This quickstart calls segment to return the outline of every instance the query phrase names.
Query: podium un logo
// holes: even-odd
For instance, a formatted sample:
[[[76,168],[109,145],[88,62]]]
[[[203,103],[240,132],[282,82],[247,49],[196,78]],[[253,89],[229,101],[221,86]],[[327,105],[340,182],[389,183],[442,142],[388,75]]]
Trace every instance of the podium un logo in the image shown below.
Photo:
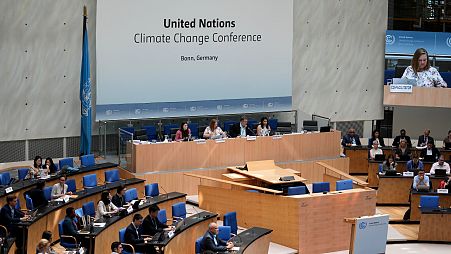
[[[446,45],[451,48],[451,37],[448,37],[446,40]]]
[[[386,44],[391,45],[393,45],[395,42],[395,36],[393,35],[387,34],[386,37]]]
[[[359,223],[359,228],[361,229],[365,229],[367,227],[367,223],[366,222],[363,222]]]

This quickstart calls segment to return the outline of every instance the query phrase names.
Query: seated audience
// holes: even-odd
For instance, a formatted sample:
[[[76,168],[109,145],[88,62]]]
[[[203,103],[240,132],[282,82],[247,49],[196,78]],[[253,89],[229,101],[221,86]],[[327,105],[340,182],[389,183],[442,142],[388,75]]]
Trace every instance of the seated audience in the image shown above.
[[[38,243],[38,244],[36,248],[36,253],[49,254],[56,254],[56,252],[51,248],[50,243],[47,239],[41,239]]]
[[[271,129],[268,123],[268,118],[266,117],[262,117],[260,123],[257,127],[257,136],[269,136],[271,132]]]
[[[37,208],[49,205],[48,204],[48,202],[47,198],[46,198],[43,190],[45,186],[45,181],[43,180],[39,180],[35,188],[29,191],[28,192],[29,197],[32,199],[33,203],[33,207],[36,208]]]
[[[152,236],[156,234],[157,232],[161,232],[164,230],[170,230],[174,228],[160,222],[157,216],[160,209],[157,205],[151,205],[148,209],[149,213],[150,214],[146,216],[143,221],[142,228],[143,235],[147,235]]]
[[[430,173],[431,175],[435,175],[436,168],[437,169],[445,169],[447,175],[450,175],[450,165],[446,162],[444,161],[444,157],[445,156],[441,155],[438,160],[438,161],[433,164],[431,168]]]
[[[361,144],[359,136],[356,133],[355,135],[355,130],[354,128],[350,128],[345,136],[343,136],[342,141],[342,143],[341,143],[343,147],[360,146],[361,146]]]
[[[48,171],[49,174],[55,174],[57,172],[57,168],[52,159],[53,158],[47,157],[45,161],[45,167]]]
[[[437,159],[440,155],[440,153],[436,147],[434,147],[434,145],[433,141],[429,141],[426,148],[421,151],[421,156],[425,162],[433,162],[437,160]]]
[[[179,130],[177,130],[175,138],[175,141],[186,141],[191,139],[191,131],[188,127],[188,123],[186,122],[182,122]]]
[[[437,69],[431,66],[429,61],[428,52],[423,48],[418,48],[415,52],[411,61],[411,65],[406,68],[402,76],[402,78],[412,79],[416,80],[416,85],[420,87],[442,87],[447,88],[447,83],[443,79]]]
[[[210,125],[205,128],[203,135],[204,138],[214,139],[217,138],[222,138],[226,137],[226,133],[218,126],[218,121],[217,119],[213,119],[210,121]]]
[[[149,248],[149,246],[141,245],[137,245],[140,244],[145,243],[150,240],[152,239],[150,238],[143,238],[142,235],[142,228],[141,226],[143,222],[143,216],[137,213],[133,217],[133,222],[128,226],[127,227],[125,233],[125,243],[131,244],[134,247],[136,252],[149,253],[155,253],[155,250],[153,248]]]
[[[370,159],[373,160],[374,160],[376,155],[378,154],[382,155],[383,153],[383,151],[379,148],[379,144],[377,140],[373,141],[373,148],[369,151]]]
[[[66,177],[64,176],[60,176],[59,181],[60,182],[53,185],[51,195],[52,199],[57,199],[66,195],[72,195],[72,192],[68,191],[67,192],[68,186],[69,185],[65,184],[66,180]]]
[[[413,146],[412,145],[411,140],[409,136],[406,136],[406,132],[405,129],[401,129],[400,131],[400,135],[396,136],[392,144],[393,147],[399,147],[400,141],[400,140],[404,139],[405,141],[406,139],[407,145],[409,148]]]
[[[433,138],[433,137],[430,136],[430,131],[429,129],[425,129],[424,134],[420,136],[419,135],[418,142],[418,147],[423,147],[427,145],[428,143],[432,142],[433,146],[435,146],[435,142]]]
[[[123,249],[122,245],[120,244],[122,243],[115,241],[117,242],[113,242],[111,245],[111,249],[112,253],[110,254],[121,254]]]
[[[407,162],[406,169],[407,171],[414,172],[415,174],[420,170],[424,170],[424,166],[422,161],[419,160],[417,153],[413,153],[415,154],[412,154],[412,158],[411,160]]]
[[[384,173],[385,172],[391,170],[396,170],[397,163],[396,163],[392,154],[390,154],[391,155],[388,155],[387,159],[382,164]]]
[[[52,232],[47,230],[42,233],[42,237],[40,238],[44,239],[48,240],[48,241],[50,245],[49,244],[49,249],[50,253],[56,253],[56,252],[52,247],[52,243],[53,241],[52,236]]]
[[[416,176],[414,177],[413,184],[412,186],[413,190],[417,190],[418,192],[418,186],[423,185],[421,186],[426,186],[429,188],[430,186],[429,177],[425,175],[425,174],[424,170],[420,170]]]
[[[110,216],[116,213],[120,210],[111,202],[111,195],[109,191],[103,191],[101,195],[101,200],[99,200],[96,211],[95,216],[95,220],[97,220],[103,218],[103,216]]]
[[[73,207],[70,207],[66,208],[66,215],[63,222],[63,234],[66,235],[75,237],[79,243],[79,237],[77,231],[78,231],[80,226],[78,222],[80,221],[80,220],[79,216],[75,213],[75,209]]]
[[[233,248],[234,245],[233,242],[226,242],[220,239],[219,239],[218,235],[219,229],[217,224],[213,222],[209,224],[209,228],[207,232],[205,233],[201,242],[201,252],[203,253],[208,251],[216,253],[217,252],[225,252]]]
[[[396,160],[404,161],[408,161],[410,159],[411,155],[411,151],[407,144],[406,140],[402,139],[400,142],[399,146],[395,151],[395,156]]]
[[[255,133],[249,128],[248,124],[248,120],[246,116],[242,116],[240,119],[240,122],[235,124],[230,127],[230,129],[229,133],[231,137],[238,137],[255,136]]]
[[[28,172],[26,179],[32,179],[39,178],[40,176],[41,171],[43,167],[42,162],[42,157],[38,156],[37,155],[34,159],[33,166]]]
[[[451,148],[451,130],[448,131],[448,135],[443,141],[443,147],[448,150],[450,150]]]
[[[117,190],[116,194],[114,195],[112,199],[112,203],[117,207],[123,207],[126,203],[124,197],[126,189],[126,187],[122,185],[118,187]]]
[[[372,137],[369,140],[368,144],[368,148],[372,148],[371,147],[374,141],[377,141],[379,146],[380,148],[381,146],[381,148],[385,146],[385,145],[384,141],[382,137],[380,137],[380,132],[378,130],[374,130],[372,133]]]

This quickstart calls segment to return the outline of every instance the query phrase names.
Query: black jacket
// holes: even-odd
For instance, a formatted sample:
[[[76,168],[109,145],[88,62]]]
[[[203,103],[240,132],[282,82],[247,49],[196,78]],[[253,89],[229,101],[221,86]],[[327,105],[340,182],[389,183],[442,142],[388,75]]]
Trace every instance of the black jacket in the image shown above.
[[[63,222],[63,234],[65,235],[72,236],[76,237],[77,235],[78,227],[74,220],[71,218],[66,216]]]
[[[7,203],[6,205],[5,205],[1,208],[0,215],[0,224],[6,227],[7,227],[8,230],[10,230],[12,224],[20,222],[20,218],[24,217],[24,213],[21,211],[15,208],[13,208],[14,210],[14,217],[12,217],[12,214],[11,209]]]
[[[435,142],[433,138],[434,137],[428,136],[428,138],[427,142],[426,141],[424,135],[420,135],[422,136],[419,136],[418,141],[418,146],[424,146],[428,144],[426,143],[428,142],[430,142],[434,143],[434,147],[435,146]]]
[[[227,251],[227,246],[226,248],[227,243],[224,241],[218,238],[219,237],[214,235],[209,231],[207,231],[204,235],[201,244],[201,251],[203,252],[207,251],[220,252]],[[215,238],[216,238],[217,244],[215,244],[214,239]]]
[[[37,208],[42,206],[46,206],[48,205],[48,201],[45,196],[43,190],[37,188],[30,190],[28,193],[29,197],[32,199],[34,208]]]
[[[119,195],[115,194],[112,198],[112,202],[115,206],[119,208],[119,207],[123,207],[125,205],[125,201],[124,196],[120,197]]]
[[[127,243],[133,245],[137,244],[144,243],[144,239],[141,236],[141,227],[140,227],[136,230],[133,224],[132,223],[128,226],[127,227],[125,233],[125,243]]]
[[[424,148],[421,152],[421,157],[425,159],[422,161],[431,162],[435,162],[436,160],[440,155],[440,153],[437,148],[433,147],[432,150],[432,158],[430,157],[426,157],[427,155],[427,148]]]
[[[144,218],[142,226],[142,234],[144,235],[148,235],[152,236],[156,234],[158,232],[162,232],[164,228],[168,228],[168,225],[162,223],[157,219],[159,218],[152,219],[149,214]]]
[[[409,136],[403,136],[403,137],[399,135],[400,136],[396,136],[392,144],[393,147],[399,147],[399,144],[401,139],[405,139],[407,143],[408,148],[409,147],[413,147],[412,146],[411,140]]]
[[[229,130],[229,135],[232,137],[236,137],[240,136],[241,132],[241,128],[240,123],[236,123],[231,126]],[[248,127],[250,126],[246,126],[246,136],[253,136],[257,135]]]

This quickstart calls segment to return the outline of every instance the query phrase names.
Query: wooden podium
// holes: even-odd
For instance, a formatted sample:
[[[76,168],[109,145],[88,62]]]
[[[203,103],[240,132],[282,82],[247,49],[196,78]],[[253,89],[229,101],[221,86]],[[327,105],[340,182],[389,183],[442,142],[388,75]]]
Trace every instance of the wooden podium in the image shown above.
[[[344,221],[351,224],[351,237],[349,251],[350,254],[370,254],[385,253],[388,229],[389,215],[385,214],[379,214],[377,215],[369,216],[365,216],[358,218],[345,218]]]

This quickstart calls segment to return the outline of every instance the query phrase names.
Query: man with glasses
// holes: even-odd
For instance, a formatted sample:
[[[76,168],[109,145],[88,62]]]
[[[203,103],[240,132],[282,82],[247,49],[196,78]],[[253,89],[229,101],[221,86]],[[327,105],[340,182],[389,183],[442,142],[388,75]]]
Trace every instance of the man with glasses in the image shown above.
[[[53,199],[57,199],[66,195],[70,195],[73,193],[67,191],[68,187],[68,185],[64,183],[66,182],[66,178],[65,176],[61,176],[59,179],[59,183],[57,183],[52,187],[51,198]]]
[[[345,136],[343,136],[342,141],[342,143],[341,143],[343,147],[360,146],[361,146],[361,143],[359,137],[355,132],[355,130],[354,128],[350,128]]]

